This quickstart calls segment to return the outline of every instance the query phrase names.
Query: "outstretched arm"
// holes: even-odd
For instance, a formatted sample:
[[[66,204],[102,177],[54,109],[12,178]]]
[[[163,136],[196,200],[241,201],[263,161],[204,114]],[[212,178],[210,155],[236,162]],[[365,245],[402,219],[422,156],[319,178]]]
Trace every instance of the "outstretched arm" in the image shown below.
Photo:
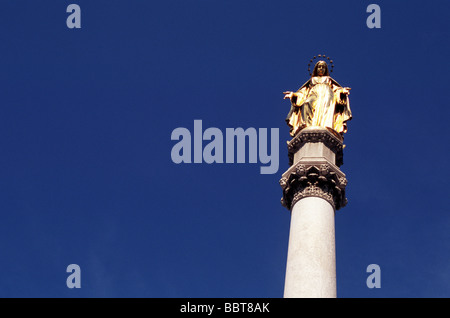
[[[348,96],[350,93],[351,88],[347,87],[343,87],[335,86],[334,89],[335,94],[336,98],[336,102],[341,105],[346,104],[348,100]]]
[[[292,98],[294,94],[295,93],[291,91],[287,91],[282,93],[285,94],[284,99],[292,99]]]
[[[303,103],[305,99],[306,93],[307,88],[305,86],[298,91],[297,92],[287,91],[282,93],[285,94],[284,99],[290,99],[293,106],[301,106]]]

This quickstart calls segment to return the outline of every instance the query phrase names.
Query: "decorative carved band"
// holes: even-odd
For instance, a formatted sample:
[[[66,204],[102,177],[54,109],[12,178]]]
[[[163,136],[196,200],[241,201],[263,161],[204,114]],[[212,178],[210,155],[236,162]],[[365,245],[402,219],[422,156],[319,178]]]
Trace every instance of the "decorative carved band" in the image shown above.
[[[297,163],[296,168],[290,169],[292,171],[280,180],[280,184],[283,190],[283,195],[281,203],[290,210],[300,199],[311,196],[323,198],[331,204],[336,211],[347,204],[347,200],[345,196],[345,188],[347,184],[347,180],[342,172],[336,166],[325,163],[321,164],[315,163]]]
[[[321,142],[326,145],[329,149],[335,153],[336,157],[336,164],[339,168],[343,163],[343,144],[341,139],[334,134],[328,130],[324,128],[317,129],[304,129],[299,132],[288,144],[288,149],[289,163],[290,167],[293,163],[294,154],[306,143],[312,143]]]

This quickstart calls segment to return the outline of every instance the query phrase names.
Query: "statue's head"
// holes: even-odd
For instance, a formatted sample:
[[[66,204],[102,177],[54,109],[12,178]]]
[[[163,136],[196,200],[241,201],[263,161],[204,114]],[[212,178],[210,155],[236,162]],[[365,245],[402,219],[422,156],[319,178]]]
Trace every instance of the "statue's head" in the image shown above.
[[[317,62],[314,68],[312,76],[329,76],[328,66],[326,62],[322,60]]]

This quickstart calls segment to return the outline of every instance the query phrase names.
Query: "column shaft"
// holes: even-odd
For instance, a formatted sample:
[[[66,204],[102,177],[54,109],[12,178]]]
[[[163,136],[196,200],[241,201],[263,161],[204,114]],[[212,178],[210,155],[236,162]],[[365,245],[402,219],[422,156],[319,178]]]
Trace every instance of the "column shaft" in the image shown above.
[[[336,276],[335,253],[335,212],[330,203],[323,199],[318,197],[307,197],[298,201],[291,210],[291,221],[287,261],[284,296],[286,298],[332,298],[336,297]]]

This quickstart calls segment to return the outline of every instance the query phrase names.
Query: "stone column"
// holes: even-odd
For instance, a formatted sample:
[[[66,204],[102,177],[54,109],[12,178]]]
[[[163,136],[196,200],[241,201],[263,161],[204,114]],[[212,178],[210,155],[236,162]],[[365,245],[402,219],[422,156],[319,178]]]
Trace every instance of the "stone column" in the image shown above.
[[[339,168],[343,161],[343,145],[340,136],[325,128],[317,127],[309,127],[300,131],[288,144],[288,150],[291,167],[283,174],[280,183],[283,190],[282,204],[291,211],[291,222],[285,282],[284,298],[324,297],[336,297],[335,228],[334,216],[336,210],[344,206],[347,202],[345,195],[346,178]]]

